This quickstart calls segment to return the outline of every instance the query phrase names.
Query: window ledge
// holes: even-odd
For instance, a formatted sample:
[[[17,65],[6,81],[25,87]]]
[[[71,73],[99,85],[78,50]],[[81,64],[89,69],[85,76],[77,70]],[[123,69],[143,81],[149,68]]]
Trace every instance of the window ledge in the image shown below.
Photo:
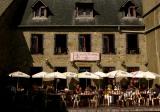
[[[34,17],[31,19],[36,20],[47,20],[49,18],[45,17]]]
[[[93,17],[89,17],[83,16],[79,16],[74,19],[80,19],[78,20],[84,19],[86,19],[89,20],[87,19],[92,20],[95,18]]]

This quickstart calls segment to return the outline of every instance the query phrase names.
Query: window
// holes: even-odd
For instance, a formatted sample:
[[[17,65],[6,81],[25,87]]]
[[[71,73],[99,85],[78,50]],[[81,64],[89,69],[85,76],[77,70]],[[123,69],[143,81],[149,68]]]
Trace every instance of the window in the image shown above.
[[[90,34],[80,34],[79,37],[79,51],[84,52],[90,52],[91,50],[91,39]]]
[[[117,68],[113,67],[103,67],[103,72],[106,73],[113,71]]]
[[[33,19],[36,19],[34,20],[39,19],[48,19],[46,18],[50,15],[53,15],[51,11],[50,11],[48,6],[45,4],[43,4],[45,3],[40,0],[38,0],[32,5],[33,15]]]
[[[129,0],[130,1],[128,1],[124,4],[121,6],[120,11],[122,11],[123,12],[125,17],[137,17],[139,14],[136,9],[138,8],[133,2]]]
[[[127,67],[127,72],[132,72],[139,71],[139,67]]]
[[[125,10],[125,16],[130,17],[136,17],[136,13],[135,6],[130,6],[129,8]]]
[[[138,38],[137,34],[127,34],[127,43],[126,41],[127,45],[127,54],[139,54],[139,49]]]
[[[46,18],[47,16],[47,12],[46,7],[42,6],[40,7],[36,9],[35,8],[34,15],[35,18],[40,17]]]
[[[55,37],[55,48],[54,46],[55,50],[54,48],[54,54],[67,54],[68,49],[67,48],[67,35],[65,34],[56,34]]]
[[[84,17],[88,17],[93,18],[93,3],[76,3],[76,17],[81,17],[79,18]]]
[[[87,72],[85,71],[90,72],[91,70],[91,68],[89,67],[79,67],[79,72],[78,70],[79,73],[83,72]]]
[[[32,75],[40,72],[44,69],[42,67],[31,67],[30,70],[30,74]]]
[[[57,71],[61,73],[63,73],[67,71],[67,68],[65,67],[55,67],[54,70],[54,72],[58,72]]]
[[[31,46],[30,50],[32,54],[43,54],[43,35],[41,34],[32,34],[31,37]]]
[[[103,43],[103,49],[102,50],[103,54],[115,54],[115,39],[113,34],[104,34],[102,38],[104,39],[102,39]]]

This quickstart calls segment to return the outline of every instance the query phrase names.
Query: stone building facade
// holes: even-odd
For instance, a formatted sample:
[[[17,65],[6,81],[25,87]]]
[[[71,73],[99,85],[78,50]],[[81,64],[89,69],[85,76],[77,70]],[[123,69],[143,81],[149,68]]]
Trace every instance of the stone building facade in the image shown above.
[[[148,68],[153,71],[159,73],[160,73],[160,63],[159,65],[160,61],[159,59],[160,57],[160,50],[159,41],[160,43],[159,36],[159,32],[160,16],[160,7],[159,9],[160,1],[158,0],[146,0],[148,1],[143,1],[144,9],[144,15],[145,29],[146,35],[145,33],[147,43],[148,61]],[[148,50],[151,49],[153,50]],[[149,4],[151,5],[148,5]]]
[[[160,27],[159,29],[160,25],[160,1],[158,0],[143,0],[143,14],[144,12],[143,16],[145,25],[145,35],[147,47],[148,64],[148,68],[149,70],[157,73],[160,74],[160,44],[159,46],[160,40],[159,36],[160,34]]]
[[[26,67],[31,74],[41,71],[45,71],[49,72],[56,71],[63,72],[67,71],[78,72],[86,71],[94,72],[99,71],[108,72],[116,69],[120,69],[126,71],[147,70],[146,40],[144,34],[144,25],[142,19],[142,6],[141,1],[137,0],[132,1],[128,0],[123,0],[119,1],[113,0],[112,1],[108,0],[86,0],[70,0],[64,3],[62,0],[29,0],[21,23],[19,27],[23,32],[24,37],[26,41],[28,49],[30,50],[32,58],[33,63]]]

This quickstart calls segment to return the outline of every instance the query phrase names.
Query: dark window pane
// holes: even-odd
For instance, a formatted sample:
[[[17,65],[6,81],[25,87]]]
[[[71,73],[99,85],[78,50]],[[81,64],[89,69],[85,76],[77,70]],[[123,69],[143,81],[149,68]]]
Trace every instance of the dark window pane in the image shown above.
[[[89,39],[91,39],[89,34],[82,34],[84,35],[79,35],[79,51],[86,52],[90,52],[91,50],[91,40]]]
[[[127,72],[132,72],[139,71],[139,67],[127,67]]]
[[[103,37],[103,50],[102,48],[103,54],[114,54],[115,52],[115,39],[113,34],[104,34]]]
[[[45,12],[46,8],[40,8],[40,16],[45,16]]]
[[[31,41],[31,53],[34,54],[43,54],[43,35],[41,34],[32,34]]]
[[[113,71],[117,68],[113,67],[103,67],[103,72],[106,73]]]
[[[57,54],[67,54],[68,53],[67,50],[68,52],[67,43],[67,35],[65,34],[57,34],[55,37],[55,49],[54,53]]]
[[[137,34],[128,34],[127,37],[127,43],[126,41],[127,45],[127,54],[139,54],[139,46]]]

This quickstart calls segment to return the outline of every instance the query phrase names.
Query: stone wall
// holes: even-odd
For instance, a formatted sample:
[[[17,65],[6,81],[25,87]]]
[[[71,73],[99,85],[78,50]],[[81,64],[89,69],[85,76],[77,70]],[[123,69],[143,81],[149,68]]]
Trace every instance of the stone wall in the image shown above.
[[[51,71],[53,70],[47,66],[45,62],[46,58],[53,66],[54,67],[67,67],[67,71],[69,71],[78,72],[77,68],[73,66],[71,62],[70,61],[70,53],[73,52],[78,51],[78,35],[81,34],[91,34],[91,48],[92,52],[97,52],[101,53],[102,51],[102,34],[114,34],[115,36],[115,44],[117,52],[116,54],[112,54],[108,55],[101,54],[101,60],[100,65],[102,66],[97,66],[97,63],[95,62],[75,62],[76,66],[81,67],[91,67],[91,71],[94,72],[100,70],[101,72],[102,68],[100,67],[108,67],[112,66],[116,67],[116,69],[126,69],[122,66],[122,62],[125,62],[126,66],[132,67],[137,66],[141,68],[139,69],[145,70],[147,69],[145,65],[147,61],[146,50],[146,41],[143,34],[138,34],[139,44],[141,54],[135,55],[136,54],[132,55],[126,54],[126,33],[114,32],[48,32],[30,31],[29,33],[27,30],[24,34],[28,47],[29,49],[30,47],[30,42],[31,34],[42,34],[44,35],[44,39],[43,43],[44,47],[44,54],[42,55],[32,55],[33,59],[33,66],[42,66],[44,71],[52,72]],[[68,48],[69,50],[67,55],[54,55],[54,38],[55,34],[67,34],[68,39],[67,40]]]

